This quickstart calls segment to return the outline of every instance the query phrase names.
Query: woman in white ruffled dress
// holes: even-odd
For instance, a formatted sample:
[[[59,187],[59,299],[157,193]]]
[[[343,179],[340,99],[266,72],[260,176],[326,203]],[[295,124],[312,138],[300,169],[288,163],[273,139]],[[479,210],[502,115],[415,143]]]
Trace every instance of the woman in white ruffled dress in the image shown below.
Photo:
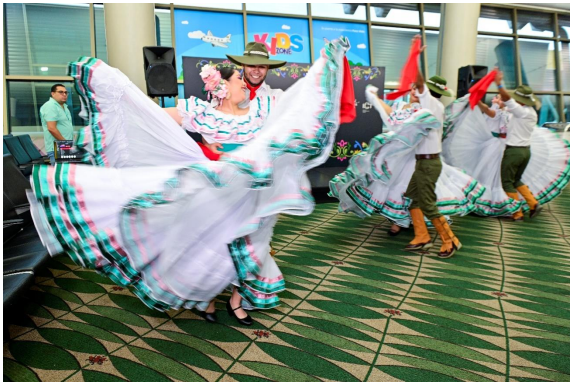
[[[65,251],[77,263],[95,270],[121,285],[131,285],[136,295],[148,306],[160,310],[196,307],[204,312],[212,299],[231,285],[235,287],[233,298],[250,308],[272,308],[279,304],[277,293],[286,288],[281,272],[269,253],[269,242],[279,213],[306,215],[312,212],[314,204],[306,171],[321,164],[328,158],[339,125],[345,51],[350,47],[346,38],[329,42],[306,76],[285,92],[275,107],[271,98],[255,98],[248,109],[240,109],[242,82],[239,78],[224,81],[230,92],[216,106],[193,97],[179,102],[177,111],[161,109],[132,84],[122,73],[93,58],[84,58],[70,64],[69,72],[74,78],[89,124],[82,132],[78,145],[89,151],[85,159],[100,167],[70,164],[36,167],[32,176],[33,191],[29,195],[36,226],[51,255]],[[222,156],[218,162],[208,161],[196,143],[180,128],[176,119],[187,129],[210,135],[218,142],[248,139],[248,144]],[[241,318],[235,304],[227,303],[227,309],[243,324],[253,323],[248,316]]]
[[[411,222],[408,210],[410,200],[404,196],[415,167],[415,146],[430,130],[439,128],[440,123],[427,110],[421,109],[414,92],[410,92],[410,104],[399,102],[390,107],[377,97],[378,89],[369,85],[366,90],[366,99],[375,107],[382,117],[384,128],[383,133],[376,136],[370,141],[368,149],[352,158],[346,171],[333,178],[330,182],[330,195],[340,200],[339,208],[340,212],[352,212],[362,218],[376,213],[389,219],[393,224],[388,233],[393,236],[398,234],[402,228],[408,228]],[[462,216],[474,211],[474,201],[483,194],[483,187],[474,179],[460,170],[442,162],[442,171],[436,185],[437,205],[440,212],[446,216],[458,215]],[[431,222],[426,219],[426,224],[431,226]]]
[[[483,216],[499,216],[508,217],[520,210],[530,210],[522,196],[519,201],[510,198],[503,189],[501,178],[501,163],[503,156],[508,123],[512,115],[506,110],[498,95],[492,102],[491,108],[480,102],[479,108],[472,110],[469,105],[469,94],[456,100],[446,108],[446,119],[444,124],[443,155],[445,161],[464,170],[478,180],[486,189],[485,194],[476,201],[476,214]],[[530,189],[535,198],[542,204],[548,203],[560,194],[569,181],[570,175],[569,163],[570,159],[569,143],[547,129],[537,127],[531,134],[531,157],[521,179]]]

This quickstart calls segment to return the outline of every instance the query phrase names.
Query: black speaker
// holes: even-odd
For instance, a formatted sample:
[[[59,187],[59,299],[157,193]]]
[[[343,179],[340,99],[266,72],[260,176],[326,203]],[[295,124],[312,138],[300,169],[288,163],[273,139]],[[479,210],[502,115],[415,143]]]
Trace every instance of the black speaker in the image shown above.
[[[460,98],[469,93],[469,89],[477,82],[487,75],[488,69],[486,66],[473,65],[469,65],[464,67],[459,68],[458,75],[457,98]]]
[[[175,67],[175,56],[173,47],[148,46],[143,48],[144,60],[144,67],[147,90],[147,94],[152,97],[170,97],[178,95],[177,79],[177,75]]]

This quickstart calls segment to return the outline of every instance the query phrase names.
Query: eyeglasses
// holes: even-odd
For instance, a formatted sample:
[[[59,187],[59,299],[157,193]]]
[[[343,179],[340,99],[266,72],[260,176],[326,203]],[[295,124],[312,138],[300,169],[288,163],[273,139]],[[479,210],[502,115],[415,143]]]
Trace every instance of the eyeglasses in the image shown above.
[[[56,91],[57,93],[62,94],[66,94],[67,96],[68,92],[69,91]]]

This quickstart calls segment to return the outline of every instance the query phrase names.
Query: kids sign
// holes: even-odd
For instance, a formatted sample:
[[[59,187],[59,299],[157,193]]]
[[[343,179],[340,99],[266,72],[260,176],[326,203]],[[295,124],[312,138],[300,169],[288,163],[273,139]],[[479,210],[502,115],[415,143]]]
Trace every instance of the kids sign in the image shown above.
[[[269,39],[269,35],[270,34],[266,33],[261,35],[257,34],[254,34],[254,41],[257,42],[264,43],[266,46],[270,54],[274,56],[280,54],[292,55],[292,53],[303,52],[303,40],[302,36],[298,35],[289,35],[285,33],[276,33],[275,36]]]
[[[307,19],[299,19],[267,16],[251,15],[247,15],[248,31],[248,41],[253,41],[265,44],[273,60],[283,60],[289,62],[310,63],[309,27]]]

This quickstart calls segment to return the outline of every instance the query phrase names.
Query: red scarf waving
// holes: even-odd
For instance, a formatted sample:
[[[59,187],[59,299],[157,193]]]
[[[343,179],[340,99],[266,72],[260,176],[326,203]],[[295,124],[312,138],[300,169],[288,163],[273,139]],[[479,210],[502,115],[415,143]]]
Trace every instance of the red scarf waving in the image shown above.
[[[472,110],[473,110],[480,100],[483,98],[492,82],[494,81],[497,73],[497,70],[494,69],[469,89],[470,96],[469,99],[469,103]]]
[[[343,84],[341,96],[340,115],[340,124],[353,122],[356,117],[355,94],[354,95],[353,81],[348,61],[346,57],[344,57],[344,61]]]
[[[402,71],[400,86],[398,90],[394,92],[390,93],[386,95],[386,99],[390,100],[394,100],[410,92],[413,83],[415,83],[418,72],[418,58],[420,54],[421,43],[421,39],[416,39],[412,45],[410,53],[406,63]]]

